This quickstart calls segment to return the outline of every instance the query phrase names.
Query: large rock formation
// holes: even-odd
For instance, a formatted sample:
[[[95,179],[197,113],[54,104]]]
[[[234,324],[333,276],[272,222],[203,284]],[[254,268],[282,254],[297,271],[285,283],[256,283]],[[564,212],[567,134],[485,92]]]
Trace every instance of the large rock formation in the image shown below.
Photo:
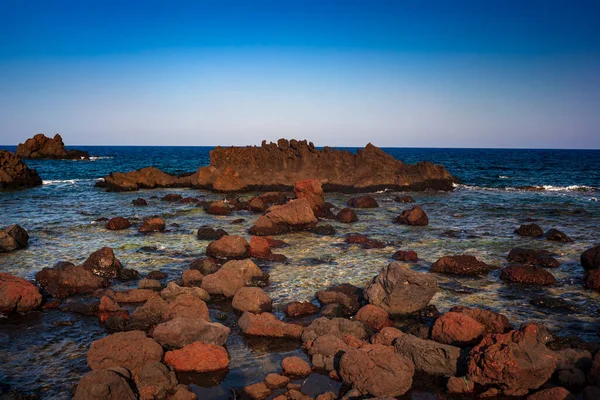
[[[7,189],[17,189],[33,187],[42,185],[42,181],[36,171],[28,168],[26,164],[22,162],[20,158],[14,154],[8,151],[0,150],[0,190]]]
[[[67,150],[59,133],[54,136],[54,138],[50,138],[41,133],[40,133],[18,145],[16,152],[16,155],[23,158],[36,159],[89,159],[89,153],[84,151],[76,150]]]
[[[120,191],[156,187],[199,187],[223,192],[261,190],[280,190],[293,188],[295,182],[308,179],[315,179],[322,182],[324,191],[365,192],[385,189],[419,191],[427,189],[452,190],[454,182],[459,181],[443,167],[429,162],[422,162],[411,165],[403,163],[370,143],[356,153],[326,147],[322,150],[316,149],[313,144],[303,141],[280,139],[277,144],[264,141],[261,146],[233,147],[226,148],[218,147],[210,152],[210,166],[199,168],[197,173],[184,176],[169,175],[154,168],[148,168],[127,173],[113,173],[105,178],[102,184],[109,190]]]

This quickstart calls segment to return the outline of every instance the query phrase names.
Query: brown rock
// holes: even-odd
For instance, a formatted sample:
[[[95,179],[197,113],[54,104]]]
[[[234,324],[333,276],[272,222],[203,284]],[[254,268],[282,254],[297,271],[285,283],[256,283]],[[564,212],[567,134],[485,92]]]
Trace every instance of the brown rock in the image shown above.
[[[505,316],[495,312],[478,308],[471,308],[462,306],[458,306],[450,309],[451,312],[460,313],[467,315],[484,326],[485,329],[485,333],[490,333],[494,334],[501,333],[505,333],[511,331],[512,327],[508,320]]]
[[[295,183],[294,188],[295,195],[297,199],[306,199],[309,203],[313,211],[316,212],[320,210],[325,204],[321,183],[319,180],[311,179],[306,180],[302,180]]]
[[[500,277],[504,280],[515,283],[538,285],[546,286],[555,284],[556,280],[551,273],[539,267],[528,265],[513,265],[502,269]]]
[[[251,399],[256,400],[263,400],[267,398],[267,397],[271,395],[271,391],[265,382],[260,382],[247,386],[243,388],[244,393]]]
[[[174,372],[170,370],[167,366],[159,362],[155,362],[144,365],[134,378],[139,394],[140,400],[167,399],[167,394],[173,391],[177,385],[177,379]]]
[[[255,313],[270,312],[272,308],[272,300],[263,290],[257,287],[241,287],[235,294],[232,300],[232,307],[238,311]]]
[[[36,170],[29,169],[29,167],[16,155],[8,151],[0,150],[0,190],[29,188],[42,185],[42,180],[39,176]]]
[[[418,261],[418,256],[416,252],[414,251],[407,251],[399,250],[392,255],[392,259],[399,261],[411,262]]]
[[[159,217],[155,216],[153,217],[149,217],[144,219],[141,226],[138,230],[142,233],[156,232],[160,232],[164,231],[166,225],[165,220]]]
[[[593,269],[595,270],[590,270],[585,273],[584,278],[584,286],[589,289],[600,292],[600,269]]]
[[[573,240],[567,235],[563,232],[557,229],[553,228],[552,228],[546,232],[544,236],[545,236],[548,241],[565,242],[573,242]]]
[[[174,282],[169,282],[166,288],[162,290],[160,294],[164,300],[171,300],[177,297],[182,294],[189,294],[194,296],[204,301],[210,301],[210,295],[204,289],[197,287],[182,287],[178,285]]]
[[[192,262],[189,267],[190,270],[198,270],[203,276],[211,274],[216,272],[220,268],[217,264],[215,259],[208,257],[203,257],[205,258],[200,258],[193,261]]]
[[[406,225],[417,226],[424,226],[428,225],[429,221],[427,214],[425,213],[419,205],[416,205],[409,210],[404,210],[399,217],[394,218],[392,222]]]
[[[273,314],[269,313],[256,314],[245,312],[239,319],[238,324],[244,334],[256,336],[271,337],[286,337],[296,339],[301,337],[303,330],[303,326],[286,323],[277,319]]]
[[[219,239],[229,234],[224,230],[222,229],[216,229],[209,227],[200,227],[197,232],[197,236],[199,240],[207,240],[214,241]]]
[[[169,400],[197,400],[198,398],[193,392],[189,391],[188,387],[181,384],[177,386],[177,389],[175,393]]]
[[[96,370],[89,372],[82,377],[77,386],[73,399],[76,400],[136,400],[137,398],[131,387],[127,377],[120,373],[120,368],[113,370]]]
[[[238,290],[246,285],[253,278],[263,277],[263,273],[258,266],[248,259],[244,260],[235,260],[229,261],[222,266],[218,271],[213,274],[207,275],[203,278],[202,284],[202,288],[212,295],[222,295],[226,297],[233,297]]]
[[[544,234],[542,228],[538,225],[534,223],[530,224],[524,224],[514,231],[517,234],[522,236],[539,237],[543,236]]]
[[[4,229],[0,229],[0,252],[8,252],[24,248],[27,246],[29,238],[27,231],[19,225],[13,224]]]
[[[351,244],[358,244],[362,247],[368,249],[379,248],[383,248],[386,246],[385,243],[375,239],[371,239],[364,235],[352,234],[346,237],[345,242]]]
[[[277,389],[286,387],[290,382],[290,378],[289,378],[285,376],[273,373],[269,373],[265,378],[265,382],[266,386],[270,389]]]
[[[123,230],[129,228],[131,225],[129,221],[126,218],[122,217],[114,217],[109,220],[106,225],[106,228],[110,230]]]
[[[317,314],[320,308],[308,301],[300,302],[295,301],[290,303],[284,308],[284,312],[288,317],[295,318],[304,316],[308,315]]]
[[[384,327],[377,333],[370,337],[370,341],[372,344],[391,345],[393,344],[394,340],[403,335],[404,333],[398,329],[393,327]]]
[[[305,377],[311,374],[312,370],[309,364],[305,361],[299,357],[291,356],[292,357],[287,357],[282,360],[282,368],[285,374],[297,377]]]
[[[476,343],[483,335],[485,331],[485,327],[474,319],[465,314],[452,312],[448,312],[437,318],[432,328],[431,338],[440,343],[460,346],[464,346]]]
[[[148,203],[145,199],[141,198],[137,198],[137,199],[132,200],[132,205],[139,206],[147,206],[148,204]]]
[[[8,315],[14,312],[27,312],[36,309],[41,305],[42,297],[36,286],[29,282],[21,278],[5,273],[0,272],[0,314]]]
[[[389,327],[393,326],[393,322],[390,319],[386,311],[379,307],[374,305],[369,304],[364,306],[359,310],[355,316],[355,320],[360,321],[375,331],[379,331],[385,327]]]
[[[93,370],[101,370],[116,367],[128,368],[134,375],[143,368],[143,366],[149,363],[161,361],[163,354],[163,350],[161,346],[152,339],[147,337],[145,333],[141,331],[131,331],[112,334],[91,343],[87,356],[87,362],[89,367]]]
[[[166,195],[161,198],[162,201],[171,202],[176,202],[182,200],[182,196],[179,194],[171,193]]]
[[[112,248],[104,247],[99,250],[91,254],[82,265],[85,268],[93,272],[94,274],[104,278],[114,278],[119,277],[122,271],[122,264],[115,256]]]
[[[558,267],[560,264],[552,255],[550,252],[543,250],[537,250],[515,247],[509,252],[508,256],[508,260],[514,263],[519,263],[526,264],[537,265],[545,267],[554,268]]]
[[[460,363],[461,351],[459,347],[439,343],[432,340],[422,339],[409,334],[401,334],[394,342],[395,351],[411,360],[415,366],[415,371],[420,371],[433,376],[452,376],[456,375]]]
[[[209,311],[205,302],[192,294],[185,293],[178,296],[168,304],[167,308],[163,314],[163,319],[166,320],[180,317],[201,319],[210,322]]]
[[[340,210],[336,216],[337,221],[344,223],[350,223],[358,221],[358,218],[354,210],[350,208],[342,208],[344,209]]]
[[[265,215],[259,217],[250,230],[251,235],[264,236],[288,232],[290,230],[305,230],[314,227],[317,222],[316,218],[308,200],[304,199],[292,200],[286,204],[270,207]]]
[[[254,258],[260,258],[267,259],[272,255],[268,240],[262,237],[256,236],[252,236],[250,240],[250,256]]]
[[[315,296],[322,305],[334,304],[338,304],[344,307],[344,313],[350,315],[356,313],[360,307],[359,301],[362,296],[362,289],[347,283],[341,283],[343,284],[334,285],[325,290],[321,290],[316,292]]]
[[[341,339],[349,335],[359,340],[365,340],[371,336],[371,329],[360,321],[353,321],[342,318],[334,318],[330,319],[323,317],[315,319],[309,326],[307,326],[302,334],[302,339],[305,344],[312,342],[320,336],[327,335],[333,335]]]
[[[231,209],[228,204],[221,200],[222,201],[214,201],[206,204],[204,207],[205,212],[212,215],[227,215],[231,214]]]
[[[351,207],[356,208],[375,208],[379,207],[379,206],[375,198],[371,196],[362,196],[360,197],[356,197],[349,200],[347,204]]]
[[[487,273],[492,268],[487,264],[479,260],[473,256],[467,255],[456,255],[452,256],[446,256],[441,258],[431,265],[430,272],[443,273],[459,275],[464,275],[475,276]]]
[[[394,199],[395,202],[404,203],[413,203],[416,201],[409,195],[406,195],[402,196],[396,196]]]
[[[71,295],[76,294],[91,293],[100,288],[107,286],[107,282],[104,278],[94,275],[93,272],[81,266],[76,266],[70,263],[64,263],[53,268],[44,268],[35,275],[36,279],[42,288],[49,294],[57,298],[65,298]]]
[[[221,324],[208,322],[202,318],[177,317],[157,325],[152,332],[152,335],[155,340],[166,348],[181,348],[195,342],[199,342],[223,346],[231,332],[229,328]]]
[[[553,388],[544,389],[528,396],[526,400],[576,400],[576,397],[572,394],[566,389],[561,387],[555,387]]]
[[[67,151],[64,145],[61,135],[57,134],[52,138],[46,137],[43,133],[38,133],[33,138],[27,139],[24,143],[17,145],[16,155],[22,158],[31,159],[89,159],[89,155],[86,151],[74,150]]]
[[[229,358],[227,352],[223,347],[212,344],[207,344],[200,342],[195,342],[177,350],[169,351],[165,353],[164,362],[178,372],[208,372],[221,370],[229,367]]]
[[[125,173],[114,172],[107,176],[105,176],[103,181],[99,182],[98,186],[105,187],[107,191],[113,191],[117,192],[124,191],[135,191],[141,189],[150,189],[164,187],[188,187],[193,186],[193,182],[197,179],[197,175],[187,175],[177,176],[168,174],[154,167],[147,167],[139,170]]]
[[[154,290],[146,289],[129,289],[131,290],[126,290],[122,292],[114,292],[114,299],[119,303],[141,303],[146,301],[152,296],[156,294]]]
[[[229,236],[224,236],[208,245],[206,252],[207,256],[216,258],[233,259],[242,259],[250,257],[250,245],[245,238],[235,235],[227,235]]]
[[[580,259],[582,265],[585,270],[600,269],[600,244],[590,248],[586,250],[581,254]]]
[[[196,270],[185,270],[182,274],[182,279],[184,286],[200,286],[203,278],[203,274],[200,271]]]
[[[465,376],[461,377],[456,377],[452,376],[448,378],[447,386],[447,390],[449,394],[463,394],[470,393],[474,392],[475,383],[468,380]]]

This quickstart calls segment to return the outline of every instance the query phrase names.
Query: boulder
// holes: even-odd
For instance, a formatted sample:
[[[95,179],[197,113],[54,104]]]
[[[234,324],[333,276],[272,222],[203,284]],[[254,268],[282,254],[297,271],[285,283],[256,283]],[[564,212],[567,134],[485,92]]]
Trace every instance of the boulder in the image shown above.
[[[165,348],[177,349],[196,342],[201,342],[223,346],[231,332],[229,328],[219,323],[212,323],[200,318],[177,317],[157,325],[152,332],[153,338]]]
[[[465,314],[453,312],[447,312],[436,319],[431,332],[431,338],[435,341],[440,343],[458,346],[465,346],[475,344],[481,339],[485,332],[485,326],[469,316]]]
[[[318,213],[323,207],[325,203],[323,195],[323,190],[320,181],[315,179],[305,180],[297,181],[294,186],[294,192],[297,199],[306,199],[309,203],[314,213]]]
[[[56,134],[54,138],[46,137],[44,134],[40,133],[17,146],[16,155],[19,157],[29,159],[74,159],[78,160],[83,159],[89,159],[89,153],[78,150],[72,150],[68,151],[65,147],[63,140],[60,134]]]
[[[263,273],[258,266],[248,259],[244,260],[235,260],[229,261],[213,274],[207,275],[203,278],[202,284],[202,288],[212,295],[221,295],[227,297],[233,297],[240,288],[245,287],[252,278],[259,278],[263,276]]]
[[[82,266],[76,266],[70,263],[61,263],[53,268],[44,268],[35,275],[36,280],[45,292],[56,298],[65,298],[71,295],[78,294],[91,293],[98,289],[108,285],[106,279],[95,275],[92,271],[87,269]]]
[[[232,300],[232,307],[237,310],[243,312],[259,313],[264,312],[270,312],[272,308],[272,300],[263,290],[257,287],[241,287],[235,294]]]
[[[155,362],[144,365],[134,378],[139,395],[140,400],[145,400],[166,399],[168,394],[174,390],[178,383],[177,379],[174,372],[170,370],[167,366],[159,362]]]
[[[295,356],[291,356],[283,359],[282,362],[282,367],[284,374],[292,376],[302,378],[306,377],[312,373],[312,370],[310,366],[306,361],[299,357]]]
[[[418,254],[414,251],[408,251],[398,250],[392,255],[392,259],[399,261],[412,262],[418,261]]]
[[[120,303],[141,303],[146,301],[152,296],[156,294],[154,290],[146,289],[132,289],[119,292],[114,292],[113,296],[116,301]]]
[[[152,271],[147,274],[146,278],[152,280],[160,280],[164,279],[168,277],[168,274],[164,272],[156,270],[154,271]]]
[[[159,232],[164,231],[166,223],[164,219],[156,216],[145,218],[142,223],[143,224],[139,227],[138,231],[142,233]]]
[[[600,244],[590,248],[586,250],[581,254],[580,259],[581,263],[583,267],[586,271],[594,269],[600,269]]]
[[[290,382],[290,378],[289,378],[285,376],[273,373],[269,373],[265,378],[265,382],[266,386],[270,389],[277,389],[286,387]]]
[[[78,383],[73,399],[76,400],[136,400],[137,398],[130,385],[129,379],[126,375],[127,371],[120,373],[121,368],[116,368],[113,370],[109,369],[101,370],[94,370],[84,375]]]
[[[317,314],[320,308],[308,301],[300,302],[295,301],[285,305],[284,312],[288,317],[293,318],[301,317],[303,316]]]
[[[433,276],[423,273],[416,272],[397,262],[393,262],[387,266],[382,268],[378,275],[366,286],[364,293],[365,298],[372,304],[380,307],[390,314],[395,315],[409,314],[425,308],[437,291],[437,282]]]
[[[459,369],[461,361],[461,351],[459,347],[439,343],[432,340],[422,339],[409,334],[403,334],[394,340],[394,346],[397,353],[406,357],[413,362],[416,371],[420,371],[433,376],[454,376]]]
[[[244,259],[250,257],[250,245],[246,239],[240,236],[234,235],[227,235],[209,244],[206,250],[207,256],[215,258],[230,259]]]
[[[593,269],[595,270],[590,270],[585,273],[584,278],[584,286],[585,288],[600,292],[600,269]]]
[[[194,296],[204,301],[210,301],[210,296],[207,291],[201,288],[197,287],[182,287],[178,285],[174,282],[168,282],[167,287],[160,292],[161,297],[166,300],[170,300],[174,299],[180,295],[185,294],[189,294]]]
[[[207,203],[204,205],[204,209],[207,214],[216,215],[227,215],[231,214],[231,208],[225,201],[221,200],[219,201],[214,201]]]
[[[96,275],[101,277],[110,279],[119,277],[123,268],[121,263],[115,256],[112,248],[104,247],[94,252],[86,259],[82,265],[85,268],[91,271]]]
[[[465,376],[460,377],[456,377],[452,376],[453,377],[449,377],[447,384],[447,390],[449,394],[466,394],[474,392],[475,386],[474,382],[470,382]]]
[[[272,206],[267,210],[266,214],[259,217],[250,230],[251,235],[263,236],[284,233],[293,230],[305,230],[314,227],[317,222],[316,218],[308,200],[306,199],[290,200],[287,204],[283,205]]]
[[[545,267],[554,268],[558,267],[561,264],[551,255],[553,254],[549,252],[544,250],[537,250],[515,247],[509,252],[508,256],[508,260],[514,263],[537,265]]]
[[[257,236],[252,236],[250,242],[250,256],[254,258],[263,259],[273,261],[284,261],[288,258],[281,254],[273,254],[271,251],[271,246],[269,241],[265,237]]]
[[[243,392],[247,398],[254,400],[263,400],[270,396],[272,392],[265,382],[258,382],[244,387]],[[280,400],[282,399],[277,399]]]
[[[360,321],[354,321],[342,318],[334,318],[330,319],[323,317],[316,319],[309,325],[305,328],[302,334],[302,340],[305,344],[313,341],[320,336],[327,335],[333,335],[341,339],[348,335],[352,336],[359,340],[365,340],[369,338],[371,334],[371,329]]]
[[[548,241],[565,242],[573,242],[573,240],[567,235],[563,232],[557,229],[553,228],[552,228],[546,232],[544,236],[545,236]]]
[[[238,324],[243,333],[247,335],[270,337],[285,337],[295,339],[300,338],[304,329],[302,326],[283,322],[278,319],[271,313],[254,314],[249,312],[245,312],[239,319]]]
[[[153,294],[142,306],[136,308],[131,317],[131,321],[130,325],[132,329],[136,329],[145,330],[162,322],[163,320],[163,316],[167,311],[168,307],[168,303],[157,294]]]
[[[31,169],[16,155],[8,151],[0,150],[0,190],[8,190],[29,188],[42,185],[42,180],[36,170]]]
[[[461,275],[475,276],[487,273],[492,268],[484,262],[479,260],[473,256],[467,255],[454,255],[452,256],[446,256],[439,259],[434,263],[432,265],[430,269],[431,272]]]
[[[106,227],[109,230],[123,230],[129,228],[131,225],[129,221],[126,218],[122,217],[115,217],[113,218],[112,218],[107,222]]]
[[[393,326],[393,321],[389,317],[387,312],[381,308],[372,304],[368,304],[359,309],[354,318],[356,320],[362,322],[376,332],[381,330],[382,328],[387,327]]]
[[[457,306],[450,309],[450,312],[464,314],[472,318],[484,326],[485,332],[486,334],[493,333],[491,334],[505,333],[513,329],[505,316],[495,312],[478,308],[472,308],[461,306]]]
[[[41,305],[42,297],[37,287],[31,283],[21,278],[5,273],[0,272],[0,314],[8,315],[14,312],[24,313],[36,309]]]
[[[349,200],[347,204],[351,207],[356,208],[375,208],[379,207],[379,205],[376,200],[373,196],[361,196],[359,197],[355,197]]]
[[[179,295],[169,303],[163,315],[163,319],[167,320],[179,317],[201,319],[210,322],[209,311],[205,302],[192,294],[185,293]]]
[[[546,270],[542,268],[530,265],[514,265],[503,268],[500,275],[500,278],[509,282],[516,283],[536,285],[546,286],[555,284],[556,280],[552,274]]]
[[[208,257],[204,257],[202,258],[196,259],[190,263],[189,270],[196,270],[200,272],[203,276],[211,274],[216,272],[219,268],[218,264],[217,264],[215,259]]]
[[[147,206],[148,204],[148,203],[145,199],[141,198],[138,198],[131,201],[132,205],[139,206]]]
[[[543,229],[538,225],[534,223],[530,224],[524,224],[514,231],[517,234],[523,236],[536,237],[540,237],[544,235]]]
[[[200,240],[207,240],[214,241],[219,239],[229,234],[225,230],[221,229],[216,229],[209,227],[200,227],[197,232],[197,238]]]
[[[398,397],[404,394],[412,387],[412,380],[415,370],[413,363],[405,357],[395,352],[391,346],[371,345],[366,349],[352,349],[343,354],[340,360],[339,374],[343,381],[364,395]]]
[[[14,224],[0,230],[0,252],[9,252],[27,247],[29,238],[27,231],[19,225]]]
[[[221,346],[199,342],[195,342],[177,350],[169,351],[165,353],[164,362],[178,372],[201,372],[201,373],[221,370],[229,367],[229,359],[227,351]]]
[[[372,344],[393,345],[394,340],[396,339],[404,334],[403,332],[396,328],[392,327],[384,327],[377,333],[371,336],[370,341]]]
[[[196,270],[185,270],[182,274],[182,279],[183,285],[188,287],[195,286],[200,286],[203,278],[203,274],[200,271]]]
[[[352,348],[340,338],[334,335],[328,334],[318,336],[318,337],[311,342],[307,343],[307,349],[312,358],[313,365],[317,368],[323,369],[329,371],[335,371],[339,366],[339,360],[344,353]]]
[[[161,198],[162,201],[171,202],[176,202],[182,200],[183,197],[179,194],[173,193],[171,193],[166,195]]]
[[[316,292],[315,296],[322,305],[335,304],[339,304],[344,307],[345,314],[351,315],[357,312],[360,307],[360,301],[362,297],[362,289],[347,283],[344,283],[332,286],[327,289]]]
[[[556,367],[557,361],[555,355],[542,343],[538,342],[538,326],[530,325],[519,331],[513,331],[503,334],[488,335],[476,346],[470,352],[467,377],[480,385],[492,385],[501,389],[508,395],[522,396],[532,389],[537,389],[550,379]]]
[[[393,218],[392,222],[406,225],[417,226],[427,226],[429,222],[428,216],[419,205],[415,205],[415,206],[408,210],[403,210],[400,216]]]
[[[401,196],[396,196],[394,199],[395,202],[404,203],[413,203],[416,201],[409,195],[405,195]]]
[[[358,218],[354,210],[350,208],[344,208],[340,210],[336,216],[336,220],[343,223],[350,223],[358,221]]]
[[[152,339],[147,337],[145,333],[141,331],[131,331],[127,332],[120,332],[112,334],[91,343],[87,356],[87,363],[91,370],[102,370],[117,367],[122,367],[131,371],[134,375],[142,369],[147,364],[154,362],[160,362],[163,355],[163,349],[157,342]]]
[[[525,400],[576,400],[576,397],[572,394],[566,389],[562,387],[555,387],[553,388],[549,388],[541,390],[535,393],[528,396]]]

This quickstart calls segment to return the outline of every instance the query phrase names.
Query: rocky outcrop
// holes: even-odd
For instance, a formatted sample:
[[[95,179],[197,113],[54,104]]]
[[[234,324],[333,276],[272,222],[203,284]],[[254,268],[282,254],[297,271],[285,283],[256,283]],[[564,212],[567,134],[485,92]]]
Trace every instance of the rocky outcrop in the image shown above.
[[[14,312],[25,312],[33,310],[40,306],[42,298],[40,293],[36,286],[29,282],[21,278],[5,273],[0,273],[0,314],[10,314]]]
[[[312,179],[322,182],[324,191],[361,192],[370,192],[385,189],[405,191],[420,191],[429,189],[442,190],[453,190],[453,183],[458,182],[444,167],[428,162],[422,162],[415,164],[405,164],[371,144],[355,153],[326,147],[322,150],[316,149],[313,144],[303,141],[280,139],[277,144],[264,141],[260,147],[218,147],[211,151],[209,166],[201,167],[196,173],[184,176],[169,175],[155,168],[145,168],[141,170],[125,173],[113,173],[106,177],[100,185],[114,191],[135,190],[142,188],[165,187],[199,187],[221,192],[281,190],[293,188],[295,182]]]
[[[366,287],[364,293],[365,298],[371,303],[382,308],[390,314],[408,314],[425,308],[437,291],[437,283],[434,277],[430,275],[414,271],[402,264],[394,262],[381,269],[379,273]]]
[[[27,231],[19,225],[14,224],[0,230],[0,252],[8,252],[24,248],[27,246],[29,238]]]
[[[76,160],[83,159],[89,159],[89,153],[84,151],[76,150],[66,150],[63,140],[60,134],[56,134],[54,138],[50,138],[41,133],[40,133],[22,143],[17,146],[16,155],[23,158],[34,159],[72,159]]]
[[[42,185],[42,180],[39,176],[36,170],[31,169],[16,155],[8,151],[0,150],[0,190],[9,189],[19,189],[33,187]]]

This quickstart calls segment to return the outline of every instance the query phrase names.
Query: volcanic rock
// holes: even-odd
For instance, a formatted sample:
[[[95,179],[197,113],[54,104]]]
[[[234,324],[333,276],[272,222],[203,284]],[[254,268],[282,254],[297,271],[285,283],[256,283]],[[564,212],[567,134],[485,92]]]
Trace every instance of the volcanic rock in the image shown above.
[[[394,341],[394,345],[396,352],[406,357],[412,361],[415,366],[415,370],[423,372],[430,375],[437,376],[441,375],[446,376],[454,376],[459,369],[461,352],[458,347],[438,343],[432,340],[425,340],[409,334],[403,334]]]
[[[301,302],[294,301],[288,304],[284,309],[284,313],[289,317],[294,318],[315,314],[319,312],[319,307],[307,301]]]
[[[376,332],[381,330],[382,328],[387,327],[393,326],[393,321],[389,317],[386,311],[379,307],[371,304],[368,304],[359,309],[354,318],[356,320],[362,322]]]
[[[190,263],[189,270],[195,270],[199,271],[203,275],[208,275],[216,272],[219,268],[214,258],[207,257],[203,257],[205,258],[200,258],[195,260]]]
[[[340,210],[336,216],[337,221],[344,223],[350,223],[358,221],[358,218],[354,210],[350,208],[342,208],[344,209]]]
[[[197,174],[187,174],[179,176],[168,174],[154,167],[147,167],[139,170],[125,173],[114,172],[109,175],[104,177],[102,181],[98,182],[97,186],[105,187],[107,191],[113,191],[117,192],[124,191],[135,191],[141,189],[166,188],[183,187],[192,187],[197,180]]]
[[[527,284],[547,286],[555,284],[556,280],[552,274],[546,270],[542,268],[530,265],[512,265],[501,270],[500,278],[509,282]]]
[[[219,239],[229,234],[224,230],[219,228],[220,229],[216,229],[209,227],[200,227],[197,232],[197,236],[199,240],[207,240],[214,241]]]
[[[219,323],[212,323],[200,318],[177,317],[165,322],[157,325],[152,332],[153,338],[164,347],[169,348],[180,348],[198,341],[221,346],[224,345],[231,331],[229,328]]]
[[[227,215],[231,214],[231,209],[229,205],[223,201],[222,200],[220,201],[215,201],[205,204],[204,209],[207,214],[216,215]]]
[[[521,225],[518,229],[515,230],[515,233],[522,236],[539,237],[543,236],[544,234],[542,228],[538,225],[534,223],[530,224],[525,224]]]
[[[392,259],[399,261],[411,262],[418,261],[418,256],[416,252],[414,251],[407,251],[399,250],[392,255]]]
[[[489,265],[479,260],[473,256],[467,255],[456,255],[452,256],[446,256],[441,258],[431,265],[430,272],[475,276],[487,273],[491,268]]]
[[[96,370],[89,372],[82,377],[77,386],[73,399],[76,400],[136,400],[137,398],[132,389],[128,379],[124,374],[118,372],[123,368],[114,368],[116,369]]]
[[[310,179],[306,180],[297,181],[294,186],[294,192],[297,199],[306,199],[309,203],[313,212],[318,213],[323,207],[325,203],[323,195],[323,191],[322,186],[320,181],[315,179]]]
[[[295,356],[290,356],[292,357],[287,357],[282,360],[282,367],[283,371],[286,375],[290,375],[296,377],[305,377],[311,374],[312,370],[309,364],[305,361],[299,357]]]
[[[19,225],[14,224],[0,230],[0,252],[9,252],[20,249],[24,248],[28,245],[29,236],[26,230]]]
[[[24,313],[36,309],[41,305],[42,297],[36,286],[29,282],[21,278],[5,273],[0,272],[0,314],[8,315],[14,312]]]
[[[165,355],[165,363],[174,369],[179,372],[208,372],[221,370],[229,367],[229,358],[227,352],[223,347],[212,344],[207,344],[200,342],[195,342],[178,350],[168,351]]]
[[[544,236],[545,236],[547,240],[551,241],[564,242],[573,242],[573,240],[567,235],[563,232],[557,229],[553,228],[552,228],[546,232]]]
[[[472,308],[461,306],[457,306],[450,309],[450,312],[464,314],[472,318],[484,326],[485,332],[494,334],[501,333],[505,333],[513,329],[505,316],[495,312],[478,308]]]
[[[121,367],[126,368],[135,374],[142,369],[144,365],[154,362],[160,362],[163,355],[163,350],[161,346],[152,339],[147,337],[145,333],[141,331],[130,331],[112,334],[91,343],[87,356],[88,366],[93,370],[101,370],[116,367]]]
[[[107,222],[106,227],[109,230],[123,230],[129,228],[131,225],[129,221],[126,218],[122,217],[115,217],[113,218],[112,218]]]
[[[166,223],[164,219],[156,216],[152,216],[154,217],[149,217],[144,219],[141,226],[138,230],[142,233],[156,232],[160,231],[160,232],[164,231]]]
[[[464,346],[476,343],[482,337],[485,332],[485,327],[474,319],[465,314],[453,312],[448,312],[437,318],[432,328],[431,334],[431,338],[437,342],[457,346]]]
[[[243,312],[249,311],[253,313],[270,312],[272,308],[272,300],[263,290],[257,287],[243,287],[237,290],[232,300],[232,307],[237,310]]]
[[[561,264],[551,255],[553,254],[545,250],[538,250],[516,247],[509,252],[508,256],[508,260],[514,263],[518,263],[536,265],[542,266],[543,267],[556,268]]]
[[[249,312],[245,312],[239,319],[238,324],[244,334],[248,335],[268,337],[284,337],[298,339],[301,337],[304,328],[302,326],[283,322],[276,318],[273,314],[266,312],[259,314],[254,314]]]
[[[74,294],[91,293],[100,288],[107,286],[107,282],[105,279],[95,275],[92,271],[87,269],[82,266],[76,266],[70,263],[61,263],[53,268],[44,268],[35,275],[36,280],[46,292],[56,298],[65,298]]]
[[[162,201],[171,202],[176,202],[182,200],[183,197],[179,194],[173,193],[171,193],[166,195],[161,198]]]
[[[22,158],[31,159],[89,159],[89,155],[86,151],[74,150],[67,151],[64,145],[61,135],[57,134],[52,138],[46,137],[44,134],[40,133],[22,143],[17,146],[16,155]]]
[[[207,256],[216,258],[233,259],[244,259],[250,257],[250,245],[246,239],[240,236],[234,235],[227,235],[209,244],[206,250]]]
[[[39,176],[36,170],[31,169],[16,155],[8,151],[0,150],[0,190],[11,189],[20,189],[33,187],[42,185],[42,180]]]
[[[263,273],[258,266],[248,259],[236,261],[236,260],[229,261],[213,274],[207,275],[203,278],[202,284],[202,288],[210,294],[222,295],[226,297],[233,297],[237,291],[248,284],[252,278],[258,278],[263,276]]]
[[[310,342],[323,335],[333,335],[341,339],[348,335],[350,335],[359,340],[365,340],[372,334],[371,329],[360,321],[353,321],[343,318],[336,318],[330,319],[323,317],[315,319],[309,326],[307,326],[302,334],[302,339],[305,344]]]
[[[580,259],[582,265],[585,270],[600,269],[600,244],[590,248],[586,250],[581,254]]]
[[[119,277],[123,268],[121,263],[115,256],[112,248],[104,247],[99,250],[91,254],[82,265],[85,268],[93,272],[94,274],[104,278],[110,278],[108,279]]]
[[[159,362],[155,362],[144,365],[134,378],[140,396],[140,400],[144,400],[167,399],[167,393],[172,392],[177,385],[177,379],[174,372],[170,370],[167,366]]]
[[[290,200],[286,205],[273,206],[269,208],[266,214],[259,217],[250,230],[251,235],[263,236],[284,233],[293,230],[304,230],[311,229],[317,223],[317,219],[307,199]]]
[[[362,196],[360,197],[356,197],[349,200],[347,204],[351,207],[356,208],[375,208],[379,207],[379,206],[375,198],[371,196]]]
[[[427,214],[423,210],[419,205],[416,205],[409,210],[403,210],[400,216],[393,218],[392,222],[406,225],[417,226],[424,226],[428,225],[429,221]]]

